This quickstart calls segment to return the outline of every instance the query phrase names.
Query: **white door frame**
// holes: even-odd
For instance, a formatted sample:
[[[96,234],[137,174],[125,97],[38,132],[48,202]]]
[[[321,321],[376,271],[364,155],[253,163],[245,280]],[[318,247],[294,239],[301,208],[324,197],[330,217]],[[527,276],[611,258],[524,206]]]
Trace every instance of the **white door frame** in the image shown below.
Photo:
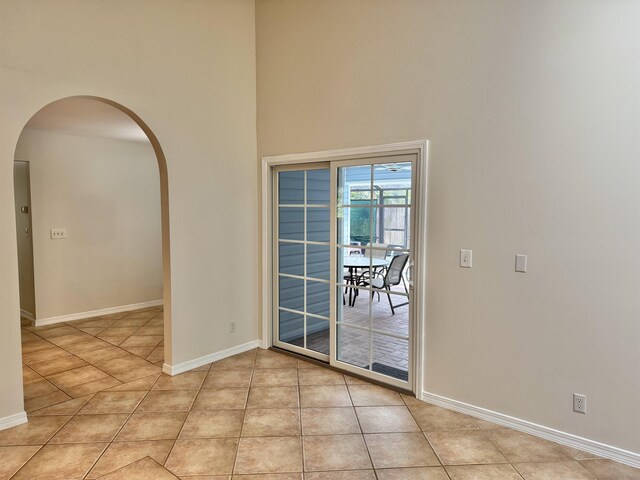
[[[428,140],[405,142],[304,153],[269,156],[262,157],[261,161],[262,179],[262,219],[261,231],[262,245],[261,298],[262,296],[261,348],[268,348],[273,345],[272,326],[273,305],[272,300],[273,258],[272,247],[273,231],[272,224],[273,216],[272,212],[273,186],[272,178],[274,166],[366,158],[396,154],[408,154],[413,153],[417,155],[416,184],[417,189],[414,203],[416,224],[414,226],[415,244],[413,277],[417,286],[414,290],[414,302],[416,325],[414,344],[414,362],[415,380],[412,385],[417,398],[422,399],[424,379],[424,365],[426,342],[427,256],[427,207],[428,163]]]

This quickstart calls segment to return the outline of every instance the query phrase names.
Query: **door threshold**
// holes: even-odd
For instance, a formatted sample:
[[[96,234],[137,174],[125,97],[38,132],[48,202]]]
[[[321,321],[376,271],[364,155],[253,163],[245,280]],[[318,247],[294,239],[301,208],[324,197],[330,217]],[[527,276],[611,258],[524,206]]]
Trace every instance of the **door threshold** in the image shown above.
[[[410,390],[405,389],[379,381],[365,377],[365,376],[350,372],[347,373],[343,370],[333,366],[328,363],[274,346],[269,348],[269,350],[302,360],[317,366],[326,368],[333,371],[361,380],[365,381],[370,384],[383,387],[401,394],[415,398],[415,393]]]

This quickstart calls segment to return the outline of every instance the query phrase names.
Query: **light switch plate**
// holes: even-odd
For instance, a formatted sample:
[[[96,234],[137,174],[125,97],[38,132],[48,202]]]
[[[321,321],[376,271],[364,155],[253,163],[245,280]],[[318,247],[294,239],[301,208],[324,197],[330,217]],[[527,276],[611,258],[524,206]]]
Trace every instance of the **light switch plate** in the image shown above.
[[[461,249],[460,252],[460,267],[465,268],[472,268],[472,250],[466,249]]]
[[[521,273],[526,273],[527,269],[527,255],[520,254],[516,254],[515,263],[515,271]]]

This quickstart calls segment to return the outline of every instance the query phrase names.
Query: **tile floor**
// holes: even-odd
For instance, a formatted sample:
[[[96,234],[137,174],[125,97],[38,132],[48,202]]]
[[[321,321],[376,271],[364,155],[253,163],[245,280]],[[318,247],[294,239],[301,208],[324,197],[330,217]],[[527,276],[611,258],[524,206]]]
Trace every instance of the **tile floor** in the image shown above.
[[[25,392],[29,423],[0,432],[0,479],[59,480],[87,479],[132,480],[145,479],[238,480],[640,480],[640,470],[606,460],[416,400],[381,387],[271,351],[252,350],[171,378],[161,373],[162,351],[161,311],[151,310],[69,323],[40,329],[24,328]]]

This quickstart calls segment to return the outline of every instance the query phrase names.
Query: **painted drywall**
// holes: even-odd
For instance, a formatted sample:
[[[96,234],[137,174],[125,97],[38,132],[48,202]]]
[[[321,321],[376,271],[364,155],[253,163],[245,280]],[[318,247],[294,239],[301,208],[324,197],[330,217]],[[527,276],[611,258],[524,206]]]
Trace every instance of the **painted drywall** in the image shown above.
[[[29,161],[31,176],[33,238],[37,320],[162,299],[162,268],[159,171],[156,158],[150,143],[61,134],[25,129],[17,145],[16,158]],[[51,228],[66,228],[67,239],[52,240],[50,234]]]
[[[640,264],[640,188],[640,4],[636,1],[478,1],[260,0],[257,5],[258,142],[260,156],[422,139],[430,139],[428,270],[427,352],[424,382],[427,391],[640,453],[640,380]],[[572,392],[587,394],[588,415],[572,413]],[[460,248],[474,249],[473,269],[458,267]],[[528,274],[514,273],[515,253],[528,254]]]
[[[14,164],[14,189],[16,224],[16,230],[19,276],[20,308],[35,318],[36,309],[34,279],[31,215],[29,176],[29,163],[17,160]]]
[[[17,256],[12,172],[15,148],[22,128],[33,114],[52,101],[75,95],[93,95],[112,100],[134,111],[156,135],[166,159],[171,258],[171,324],[166,326],[165,362],[174,365],[257,339],[257,209],[255,47],[255,25],[254,4],[252,0],[223,0],[167,2],[135,1],[66,0],[62,2],[27,2],[8,0],[0,3],[0,200],[0,345],[0,419],[23,410],[21,384]],[[230,334],[229,321],[236,321],[236,333]]]

